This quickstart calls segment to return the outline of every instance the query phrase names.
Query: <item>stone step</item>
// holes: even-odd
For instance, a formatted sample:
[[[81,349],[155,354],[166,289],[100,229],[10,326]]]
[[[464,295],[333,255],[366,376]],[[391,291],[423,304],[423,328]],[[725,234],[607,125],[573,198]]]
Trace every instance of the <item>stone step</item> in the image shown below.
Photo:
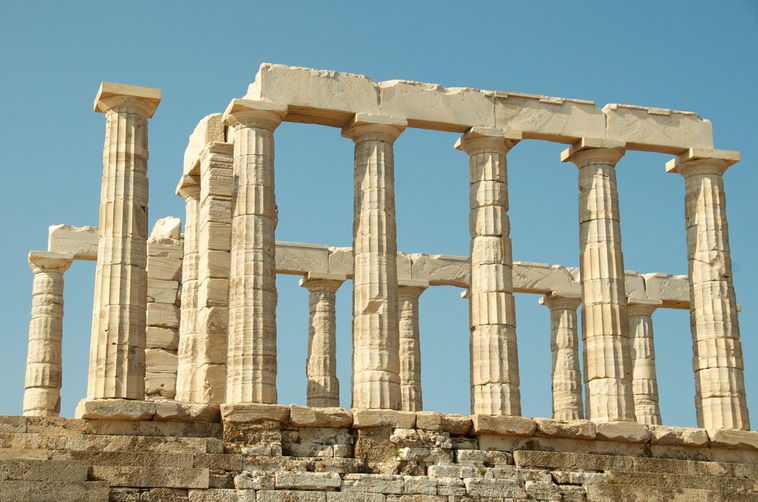
[[[524,450],[516,450],[514,454],[515,464],[521,467],[525,467],[598,471],[610,470],[628,472],[668,473],[689,476],[729,476],[749,478],[758,480],[758,465],[718,462],[625,456],[619,455],[603,455],[580,453],[570,453]]]
[[[88,477],[88,463],[74,460],[4,459],[0,461],[0,477],[9,480],[40,481],[71,482],[86,481]]]
[[[90,502],[108,501],[110,488],[107,482],[95,481],[64,482],[58,481],[3,480],[0,484],[0,500],[7,501],[63,502],[77,502],[86,501]]]
[[[210,478],[209,468],[189,468],[183,469],[159,467],[143,467],[128,465],[117,466],[107,465],[94,465],[89,468],[90,480],[105,481],[111,486],[122,487],[157,488],[161,487],[170,488],[209,488]]]
[[[681,489],[690,489],[707,490],[726,493],[732,492],[738,500],[737,494],[752,493],[758,496],[758,481],[755,479],[715,476],[695,475],[697,476],[668,473],[605,471],[607,484],[619,484],[641,486],[649,486],[674,490]]]
[[[70,434],[21,433],[0,433],[0,449],[43,450],[86,450],[109,451],[155,451],[185,453],[219,453],[223,451],[221,440],[213,437],[209,438],[199,437],[174,437],[131,435]]]

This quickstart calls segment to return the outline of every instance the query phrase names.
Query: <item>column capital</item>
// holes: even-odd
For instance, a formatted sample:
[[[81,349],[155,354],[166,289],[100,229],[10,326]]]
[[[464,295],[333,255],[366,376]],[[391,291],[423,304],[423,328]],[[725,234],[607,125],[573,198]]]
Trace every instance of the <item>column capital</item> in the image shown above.
[[[740,154],[738,151],[720,150],[716,150],[700,148],[690,148],[690,149],[666,163],[666,171],[670,173],[677,173],[685,177],[696,174],[713,174],[722,175],[732,165],[740,161]]]
[[[661,306],[663,302],[659,300],[654,300],[639,298],[629,298],[627,304],[627,315],[652,315],[655,310]]]
[[[374,139],[393,143],[405,129],[407,126],[407,120],[400,118],[370,114],[360,113],[356,113],[346,125],[342,128],[342,136],[357,141],[375,136]]]
[[[200,183],[197,176],[189,175],[182,175],[176,189],[176,194],[186,200],[190,198],[198,199],[200,192]]]
[[[309,273],[299,280],[299,285],[307,289],[311,292],[319,290],[324,290],[335,293],[348,277],[344,274],[324,273]]]
[[[266,130],[272,131],[279,125],[286,115],[288,110],[288,106],[283,104],[244,99],[233,99],[227,107],[223,114],[223,122],[236,128],[242,127],[267,129]]]
[[[547,307],[551,310],[558,309],[567,309],[576,310],[582,302],[580,293],[564,292],[552,292],[538,299],[539,304]]]
[[[418,299],[423,292],[429,287],[429,282],[425,280],[399,279],[398,282],[398,297],[400,298],[405,297]]]
[[[111,111],[129,111],[148,118],[152,117],[157,107],[161,100],[161,89],[107,82],[101,82],[99,89],[94,102],[94,111],[104,113]]]
[[[561,161],[566,162],[570,161],[574,163],[580,168],[591,163],[601,162],[615,165],[625,153],[625,143],[617,141],[602,139],[585,137],[572,145],[561,153]]]
[[[72,263],[74,256],[70,254],[44,251],[31,251],[28,255],[28,262],[34,274],[45,272],[52,272],[63,273],[69,268]]]
[[[503,151],[505,153],[515,146],[522,138],[522,134],[519,130],[492,128],[475,126],[464,133],[455,143],[454,149],[465,151],[468,155],[473,150],[479,148],[485,148]]]

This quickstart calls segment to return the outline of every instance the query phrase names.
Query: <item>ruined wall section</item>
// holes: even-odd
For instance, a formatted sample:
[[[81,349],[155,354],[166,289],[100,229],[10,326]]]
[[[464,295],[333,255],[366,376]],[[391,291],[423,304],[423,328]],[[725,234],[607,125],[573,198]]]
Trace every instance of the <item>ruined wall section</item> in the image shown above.
[[[176,402],[151,402],[147,420],[91,420],[33,417],[0,417],[0,500],[181,501],[316,501],[427,502],[529,500],[600,501],[637,500],[697,501],[758,500],[758,432],[692,429],[625,423],[566,422],[518,417],[467,416],[424,413],[309,408],[300,406],[264,405],[222,407],[223,423],[219,423],[219,407],[189,409]]]

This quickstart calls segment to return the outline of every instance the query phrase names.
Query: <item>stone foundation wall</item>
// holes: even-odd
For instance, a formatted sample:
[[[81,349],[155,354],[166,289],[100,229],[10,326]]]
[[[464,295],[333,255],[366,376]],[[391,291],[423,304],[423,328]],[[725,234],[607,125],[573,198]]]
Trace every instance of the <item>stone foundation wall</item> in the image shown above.
[[[372,501],[497,501],[510,500],[589,501],[648,500],[713,501],[758,500],[758,433],[728,430],[711,431],[624,423],[563,422],[519,417],[463,416],[444,414],[307,408],[298,406],[239,405],[230,407],[188,406],[170,402],[146,402],[142,416],[152,420],[85,420],[33,417],[0,417],[0,500],[221,501]]]

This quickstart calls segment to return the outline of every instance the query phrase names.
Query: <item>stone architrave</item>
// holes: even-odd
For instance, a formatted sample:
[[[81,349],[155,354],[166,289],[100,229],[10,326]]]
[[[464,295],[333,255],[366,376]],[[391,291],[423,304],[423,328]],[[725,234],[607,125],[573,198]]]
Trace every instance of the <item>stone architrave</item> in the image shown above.
[[[366,409],[401,409],[400,387],[398,307],[397,292],[397,253],[394,186],[394,159],[393,144],[407,125],[406,121],[389,117],[357,113],[343,129],[342,134],[354,141],[354,172],[353,279],[353,362],[352,407]]]
[[[625,279],[621,241],[620,222],[615,166],[625,152],[623,143],[585,138],[562,153],[561,160],[574,162],[579,169],[580,270],[582,290],[582,310],[587,413],[589,419],[597,421],[635,421],[634,411],[627,311],[626,306]]]
[[[87,399],[119,398],[143,400],[145,387],[145,345],[147,282],[146,270],[148,222],[148,119],[152,117],[161,99],[160,89],[102,82],[93,107],[106,115],[106,129],[98,233],[98,245]]]
[[[346,279],[346,275],[310,273],[300,281],[300,286],[307,288],[309,292],[309,311],[308,352],[306,364],[307,388],[307,406],[314,407],[339,407],[339,384],[336,371],[336,312],[335,303],[337,290]]]
[[[184,402],[194,402],[192,393],[193,385],[197,369],[197,325],[198,275],[198,238],[200,185],[196,176],[184,175],[177,188],[176,193],[184,199],[186,208],[184,240],[184,257],[182,265],[181,290],[181,313],[176,390],[176,400]]]
[[[550,345],[552,356],[552,400],[553,418],[557,420],[579,420],[584,418],[582,395],[582,384],[579,357],[579,351],[577,309],[581,303],[581,299],[579,295],[567,293],[552,293],[539,299],[539,303],[548,307],[550,311],[551,333]]]
[[[32,304],[23,406],[23,416],[59,416],[60,408],[60,391],[62,383],[62,333],[64,273],[70,266],[73,260],[73,255],[39,251],[31,251],[28,257],[28,261],[34,275],[32,295]]]
[[[471,413],[493,415],[521,415],[519,378],[511,246],[508,206],[506,153],[521,137],[514,131],[473,127],[456,142],[456,148],[465,151],[469,157],[471,255],[470,259],[471,275],[469,294],[471,341]]]
[[[659,407],[659,399],[655,359],[652,314],[662,303],[661,301],[635,299],[629,298],[627,309],[629,318],[630,350],[633,372],[633,385],[635,412],[637,422],[650,425],[661,425],[662,421]]]
[[[693,369],[695,373],[696,393],[695,399],[698,425],[705,428],[750,429],[744,382],[744,367],[740,337],[736,299],[733,284],[723,174],[729,166],[739,161],[739,152],[691,149],[667,164],[667,171],[679,173],[685,180],[685,208],[690,296],[690,314],[693,344]]]
[[[275,262],[275,244],[276,210],[274,186],[274,131],[286,114],[287,105],[239,99],[234,99],[224,113],[224,121],[235,128],[234,155],[234,175],[237,180],[233,211],[231,246],[231,262],[229,292],[229,322],[226,391],[225,402],[229,404],[252,403],[272,404],[277,402],[276,377],[276,308],[277,300]]]
[[[414,412],[423,410],[421,378],[421,358],[419,328],[419,297],[429,285],[428,281],[400,280],[398,289],[399,337],[400,376],[402,405],[401,410]]]
[[[198,240],[198,301],[196,323],[196,374],[193,383],[192,398],[194,402],[220,404],[224,402],[226,382],[227,346],[227,335],[229,324],[229,289],[232,218],[233,154],[234,147],[231,143],[212,142],[201,152],[199,163],[201,180],[199,233]]]

